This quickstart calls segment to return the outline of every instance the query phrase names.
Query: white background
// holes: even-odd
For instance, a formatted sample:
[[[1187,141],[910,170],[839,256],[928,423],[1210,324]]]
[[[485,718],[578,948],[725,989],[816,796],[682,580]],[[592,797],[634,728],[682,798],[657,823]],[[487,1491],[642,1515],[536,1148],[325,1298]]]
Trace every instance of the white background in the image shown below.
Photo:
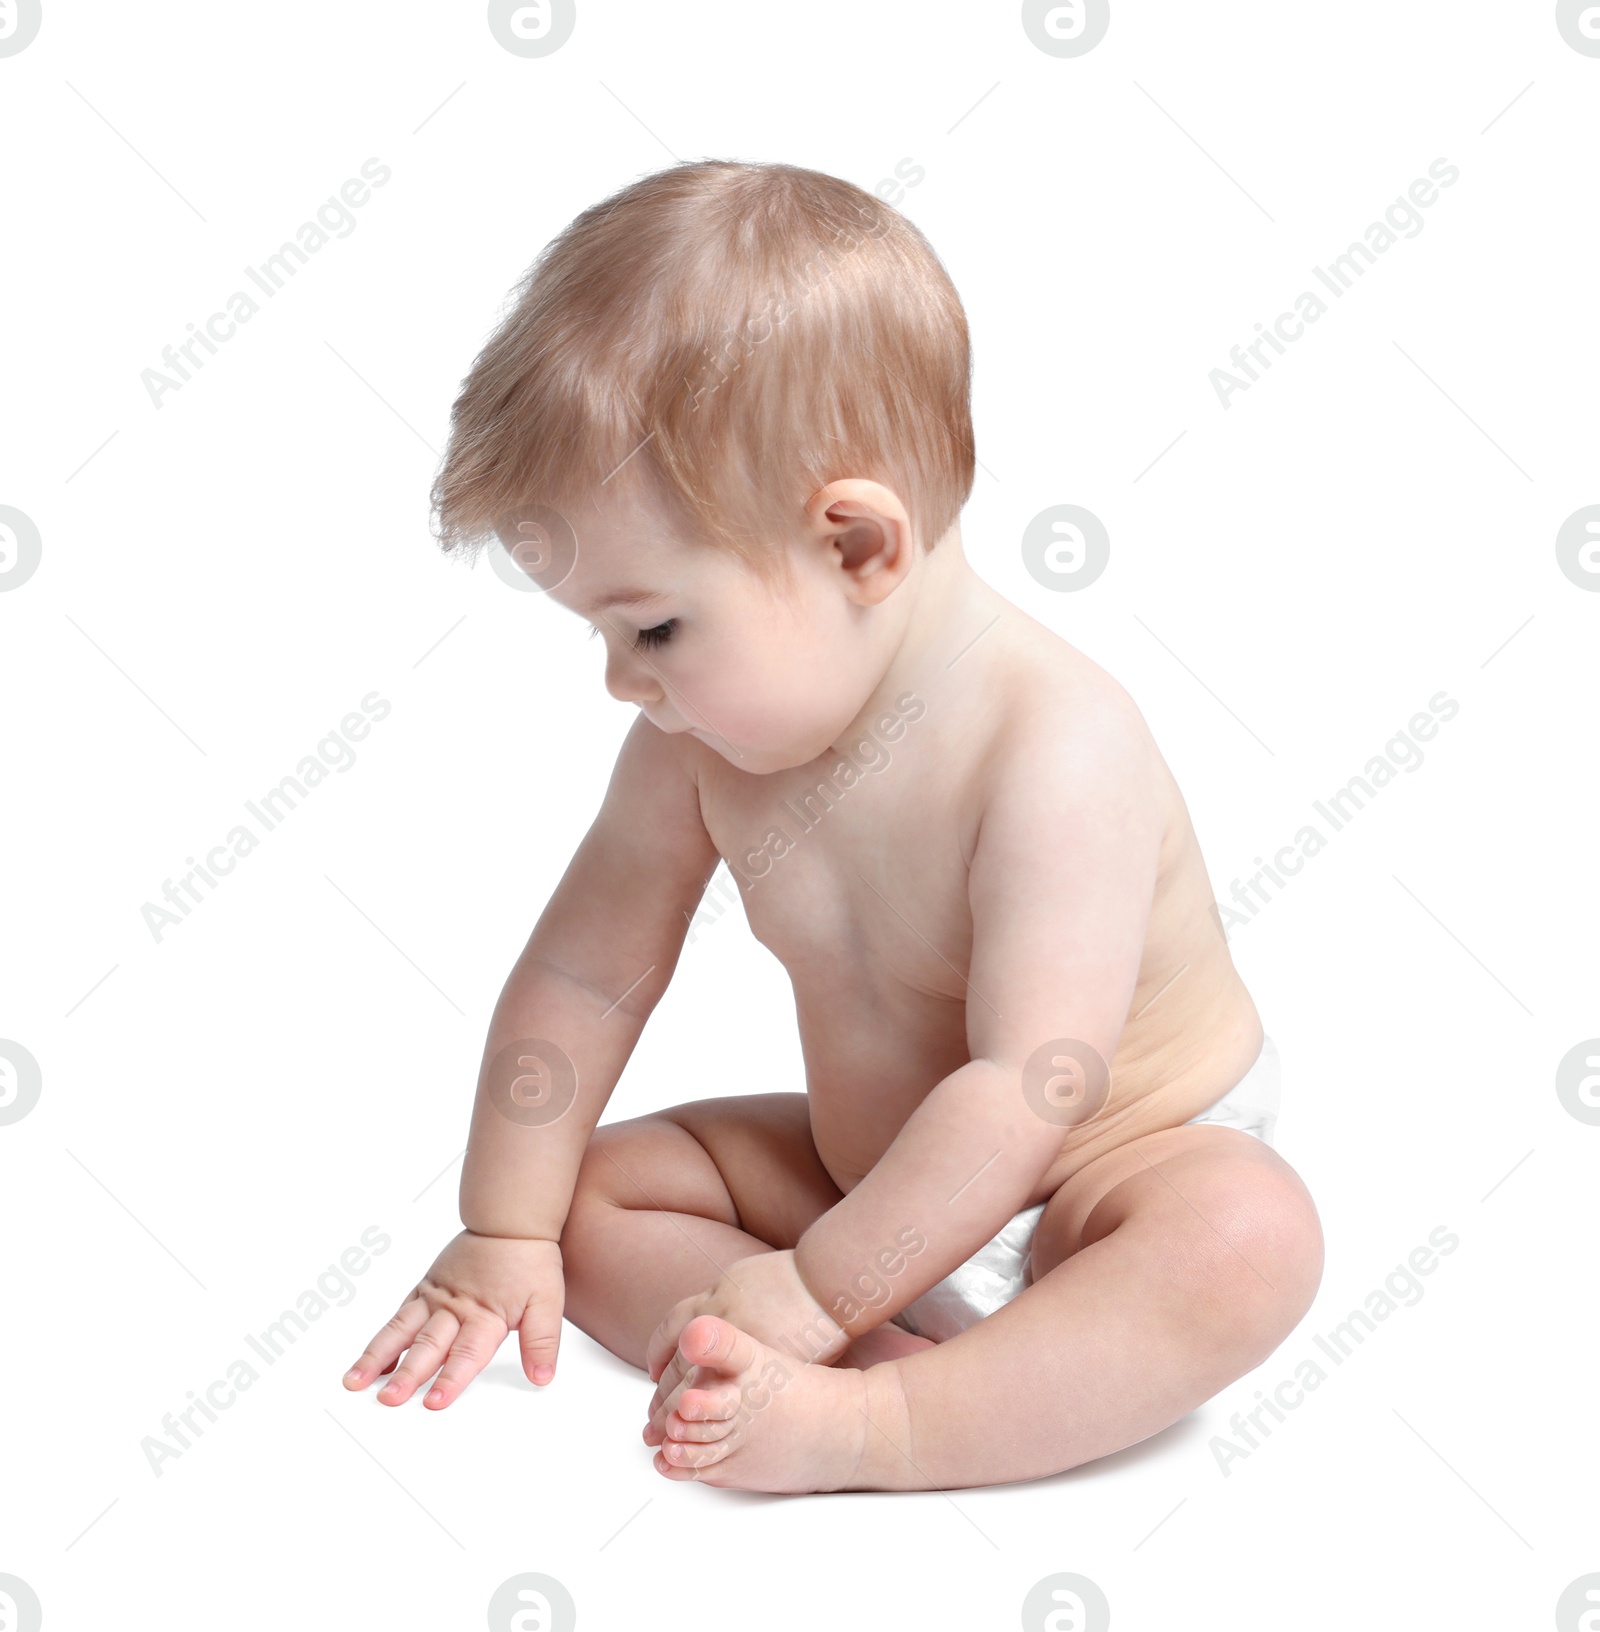
[[[1600,1136],[1557,1098],[1557,1062],[1598,1032],[1594,644],[1600,601],[1557,570],[1556,530],[1599,496],[1594,214],[1600,63],[1562,40],[1551,5],[1121,4],[1093,52],[1061,59],[1031,43],[1015,6],[584,3],[569,43],[542,60],[503,50],[478,5],[47,5],[38,39],[1,63],[0,497],[40,529],[40,568],[0,601],[4,776],[0,1032],[39,1060],[42,1098],[0,1134],[0,1224],[6,1251],[0,1568],[32,1586],[50,1627],[482,1627],[491,1592],[522,1570],[556,1576],[588,1626],[1013,1625],[1040,1577],[1073,1570],[1105,1591],[1116,1627],[1546,1626],[1570,1582],[1596,1569],[1593,1200]],[[1278,1145],[1317,1198],[1329,1250],[1316,1306],[1260,1370],[1142,1446],[1055,1478],[990,1490],[773,1499],[664,1480],[638,1436],[651,1384],[568,1324],[555,1387],[527,1385],[512,1344],[446,1413],[346,1394],[339,1376],[451,1234],[472,1084],[499,985],[595,810],[632,710],[610,700],[580,619],[442,556],[427,532],[427,496],[457,386],[527,263],[579,210],[652,169],[700,156],[787,161],[874,186],[908,158],[926,174],[902,204],[946,262],[971,318],[979,476],[962,528],[977,571],[1128,686],[1185,792],[1220,899],[1443,691],[1460,713],[1231,941],[1285,1067]],[[608,1119],[714,1094],[802,1087],[787,978],[734,912],[700,929],[612,1100]],[[1207,378],[1442,157],[1461,178],[1257,384],[1223,408]],[[157,409],[140,379],[374,156],[393,170],[355,222]],[[374,690],[393,705],[359,750],[159,943],[140,913]],[[159,1479],[140,1447],[374,1224],[392,1248]],[[1442,1224],[1461,1245],[1258,1449],[1221,1472],[1213,1444]],[[1112,538],[1108,570],[1079,594],[1037,585],[1018,552],[1026,523],[1059,502],[1094,510]]]

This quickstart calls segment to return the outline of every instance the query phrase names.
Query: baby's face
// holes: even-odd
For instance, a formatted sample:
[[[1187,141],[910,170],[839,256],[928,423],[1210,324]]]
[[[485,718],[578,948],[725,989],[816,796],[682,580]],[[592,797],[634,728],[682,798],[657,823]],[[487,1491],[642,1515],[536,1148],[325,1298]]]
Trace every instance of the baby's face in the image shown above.
[[[866,605],[853,595],[840,552],[821,541],[793,546],[793,594],[769,586],[734,555],[686,540],[659,509],[608,498],[574,519],[578,546],[574,568],[548,595],[588,620],[607,644],[606,687],[615,698],[633,703],[664,733],[691,732],[739,769],[756,774],[809,764],[852,725],[888,666],[905,609]]]

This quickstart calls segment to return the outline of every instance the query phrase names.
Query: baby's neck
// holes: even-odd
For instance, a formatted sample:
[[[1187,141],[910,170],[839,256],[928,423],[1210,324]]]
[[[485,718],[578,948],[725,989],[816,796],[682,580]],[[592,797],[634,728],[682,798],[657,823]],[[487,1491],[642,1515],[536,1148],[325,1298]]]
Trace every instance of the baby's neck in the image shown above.
[[[909,690],[927,700],[944,689],[951,661],[979,635],[991,614],[979,615],[998,596],[973,570],[965,557],[958,525],[953,527],[917,565],[915,578],[902,585],[900,590],[915,592],[910,615],[887,668],[847,730],[836,740],[836,749],[861,732],[871,729],[874,718]]]

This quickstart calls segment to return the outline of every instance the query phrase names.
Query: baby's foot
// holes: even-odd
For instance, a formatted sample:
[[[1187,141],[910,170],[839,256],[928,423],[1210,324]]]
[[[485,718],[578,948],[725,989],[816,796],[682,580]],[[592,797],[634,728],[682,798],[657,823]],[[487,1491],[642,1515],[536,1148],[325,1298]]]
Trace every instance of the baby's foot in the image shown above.
[[[796,1493],[882,1487],[853,1483],[865,1470],[871,1397],[864,1371],[808,1364],[769,1348],[718,1315],[700,1315],[687,1322],[679,1335],[678,1353],[684,1363],[700,1370],[677,1394],[672,1411],[644,1431],[645,1442],[659,1447],[652,1463],[667,1478],[776,1493]],[[879,1424],[897,1436],[896,1426]]]
[[[894,1360],[935,1345],[931,1339],[912,1334],[891,1323],[886,1323],[854,1339],[848,1348],[830,1363],[835,1367],[865,1370],[885,1360]]]

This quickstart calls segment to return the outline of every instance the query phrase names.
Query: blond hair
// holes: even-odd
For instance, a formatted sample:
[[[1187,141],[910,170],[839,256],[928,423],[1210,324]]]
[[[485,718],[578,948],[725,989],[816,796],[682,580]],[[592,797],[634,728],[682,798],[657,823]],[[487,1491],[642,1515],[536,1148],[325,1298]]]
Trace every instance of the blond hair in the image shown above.
[[[787,550],[811,494],[846,476],[879,480],[898,494],[925,549],[954,524],[973,486],[969,336],[963,307],[947,272],[919,230],[889,205],[847,181],[792,165],[709,160],[672,166],[632,183],[582,213],[542,251],[514,292],[512,309],[479,353],[452,408],[450,441],[431,494],[442,549],[475,551],[522,510],[572,517],[579,502],[619,476],[680,503],[691,534],[735,553],[764,576],[786,576]]]

